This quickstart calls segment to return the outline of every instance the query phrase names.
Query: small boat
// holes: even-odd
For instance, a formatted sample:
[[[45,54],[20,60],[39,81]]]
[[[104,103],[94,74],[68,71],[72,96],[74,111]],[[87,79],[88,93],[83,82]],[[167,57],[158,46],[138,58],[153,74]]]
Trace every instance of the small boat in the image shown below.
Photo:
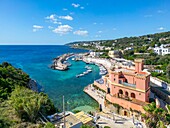
[[[71,66],[71,63],[70,63],[66,61],[65,61],[62,63],[68,65],[66,66]]]
[[[103,70],[101,70],[99,74],[102,75],[108,74],[107,73],[107,71]]]
[[[84,76],[84,74],[79,74],[79,76]]]
[[[92,70],[90,69],[86,70],[89,72],[92,72]]]
[[[85,66],[86,70],[89,66]]]
[[[85,75],[89,73],[90,72],[86,71],[82,73]]]
[[[75,58],[72,58],[72,60],[75,60]]]
[[[92,68],[88,66],[85,66],[86,69],[91,70]]]

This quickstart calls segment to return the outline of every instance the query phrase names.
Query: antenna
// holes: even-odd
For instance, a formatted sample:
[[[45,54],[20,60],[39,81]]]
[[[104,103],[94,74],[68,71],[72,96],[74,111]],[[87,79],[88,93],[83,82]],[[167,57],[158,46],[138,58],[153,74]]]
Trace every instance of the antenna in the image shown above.
[[[64,128],[66,128],[66,124],[65,117],[65,108],[64,99],[64,95],[63,97],[63,111],[64,119],[63,117],[64,121]]]

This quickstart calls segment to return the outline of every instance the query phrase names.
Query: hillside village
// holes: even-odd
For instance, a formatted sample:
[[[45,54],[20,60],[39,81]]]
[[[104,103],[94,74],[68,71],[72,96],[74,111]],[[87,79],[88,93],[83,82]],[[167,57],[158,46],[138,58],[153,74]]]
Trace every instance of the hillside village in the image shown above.
[[[169,70],[168,65],[170,61],[170,55],[169,57],[170,51],[170,32],[164,32],[162,33],[150,34],[142,36],[136,37],[127,37],[111,40],[88,41],[84,41],[76,42],[66,44],[74,48],[81,48],[90,50],[90,54],[94,57],[107,58],[107,59],[112,58],[123,58],[129,60],[133,60],[136,58],[142,58],[145,60],[144,63],[148,68],[152,74],[153,76],[157,77],[162,80],[167,82],[170,83],[170,81],[167,77]]]

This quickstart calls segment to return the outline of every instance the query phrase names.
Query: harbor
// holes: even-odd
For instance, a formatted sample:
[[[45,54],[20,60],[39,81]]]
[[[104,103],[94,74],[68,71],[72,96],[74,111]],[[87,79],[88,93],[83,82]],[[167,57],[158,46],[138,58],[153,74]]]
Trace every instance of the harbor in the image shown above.
[[[92,72],[92,68],[88,66],[85,66],[86,71],[80,74],[76,75],[77,78],[81,77],[85,75],[87,75],[87,74]]]

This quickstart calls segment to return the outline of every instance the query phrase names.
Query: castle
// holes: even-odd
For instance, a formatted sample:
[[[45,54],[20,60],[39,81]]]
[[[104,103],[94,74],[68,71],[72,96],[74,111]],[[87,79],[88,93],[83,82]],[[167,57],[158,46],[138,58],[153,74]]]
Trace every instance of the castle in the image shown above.
[[[134,110],[139,111],[143,113],[144,112],[143,107],[145,105],[149,103],[150,89],[149,82],[150,84],[150,73],[143,71],[144,65],[144,60],[142,59],[136,59],[135,62],[135,69],[123,68],[114,68],[110,69],[108,75],[104,76],[103,79],[104,82],[102,84],[98,83],[95,80],[94,85],[103,90],[106,92],[105,99],[111,103],[120,105],[122,107],[126,110]],[[127,116],[127,111],[125,111],[121,114]]]

